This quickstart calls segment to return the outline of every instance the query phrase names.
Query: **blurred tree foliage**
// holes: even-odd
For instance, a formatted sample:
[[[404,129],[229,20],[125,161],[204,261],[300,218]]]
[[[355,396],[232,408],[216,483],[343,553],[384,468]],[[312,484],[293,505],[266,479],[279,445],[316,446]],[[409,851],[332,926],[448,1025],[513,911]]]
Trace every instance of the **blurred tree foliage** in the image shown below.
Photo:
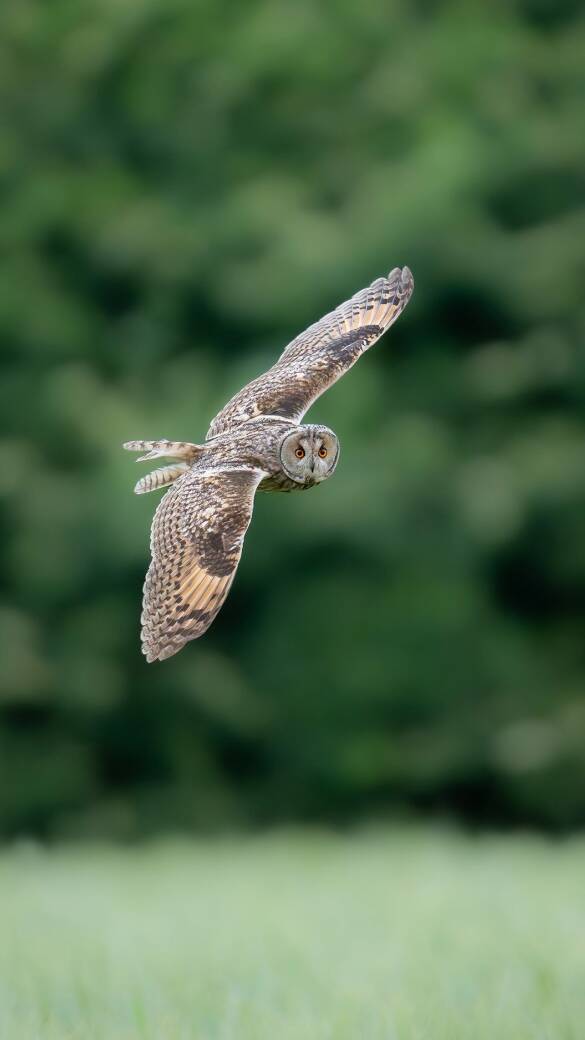
[[[576,2],[563,0],[307,2],[211,0],[20,0],[0,8],[0,173],[2,185],[0,460],[2,599],[0,605],[0,826],[2,833],[138,835],[162,828],[230,826],[293,818],[338,820],[396,810],[452,811],[480,820],[564,827],[585,823],[585,347],[584,73],[585,22]],[[206,638],[163,665],[147,666],[138,652],[139,604],[154,497],[132,498],[136,470],[119,445],[132,436],[200,439],[223,400],[272,361],[292,335],[379,274],[405,262],[415,271],[416,296],[397,326],[310,414],[336,428],[344,449],[336,479],[308,496],[260,496],[237,581],[221,616]]]

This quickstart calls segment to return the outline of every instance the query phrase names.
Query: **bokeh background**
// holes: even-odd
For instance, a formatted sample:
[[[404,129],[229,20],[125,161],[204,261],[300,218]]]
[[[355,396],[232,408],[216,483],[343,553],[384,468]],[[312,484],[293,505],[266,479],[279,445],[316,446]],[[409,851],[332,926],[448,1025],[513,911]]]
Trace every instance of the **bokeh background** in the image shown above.
[[[21,0],[0,10],[1,354],[0,835],[136,837],[162,831],[232,829],[290,821],[351,821],[409,814],[450,815],[469,822],[563,830],[585,824],[585,136],[583,132],[585,23],[574,0],[304,2],[204,0]],[[218,620],[206,637],[163,665],[147,666],[138,649],[140,598],[155,496],[132,497],[139,468],[119,445],[136,436],[201,439],[223,400],[268,365],[298,331],[392,266],[407,263],[415,273],[416,294],[395,329],[309,413],[339,432],[343,456],[334,480],[307,496],[260,496],[235,586]]]

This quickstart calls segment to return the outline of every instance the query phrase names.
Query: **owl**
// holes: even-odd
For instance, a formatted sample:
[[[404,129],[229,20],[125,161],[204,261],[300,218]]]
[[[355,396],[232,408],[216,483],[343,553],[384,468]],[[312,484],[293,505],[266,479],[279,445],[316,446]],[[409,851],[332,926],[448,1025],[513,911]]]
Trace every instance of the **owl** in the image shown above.
[[[303,332],[287,346],[277,363],[236,393],[213,420],[203,444],[166,440],[126,442],[124,449],[144,452],[138,462],[161,458],[172,461],[139,480],[134,490],[139,494],[170,486],[155,512],[151,533],[151,562],[144,583],[141,642],[147,661],[164,660],[176,653],[188,642],[201,636],[209,627],[226,599],[238,566],[257,491],[289,492],[309,489],[328,479],[336,469],[340,448],[336,433],[321,424],[301,422],[311,404],[356,363],[359,357],[380,338],[401,313],[411,297],[414,284],[409,268],[394,268]]]

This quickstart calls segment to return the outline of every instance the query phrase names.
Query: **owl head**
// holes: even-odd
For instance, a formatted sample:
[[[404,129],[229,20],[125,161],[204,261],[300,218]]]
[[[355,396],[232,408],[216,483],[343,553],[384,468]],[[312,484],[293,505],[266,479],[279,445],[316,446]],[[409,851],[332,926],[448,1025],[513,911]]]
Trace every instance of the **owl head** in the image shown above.
[[[283,468],[288,477],[297,483],[309,486],[322,482],[334,473],[339,456],[340,447],[338,437],[325,426],[313,424],[299,425],[284,437],[280,449],[280,457]]]

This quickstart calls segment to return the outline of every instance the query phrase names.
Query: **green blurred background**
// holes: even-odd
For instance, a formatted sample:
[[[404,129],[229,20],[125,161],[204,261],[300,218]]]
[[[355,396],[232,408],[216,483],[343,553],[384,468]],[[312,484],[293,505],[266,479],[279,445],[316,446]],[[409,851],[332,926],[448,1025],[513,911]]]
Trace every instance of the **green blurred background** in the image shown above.
[[[585,22],[573,0],[294,2],[203,0],[19,0],[0,11],[1,349],[0,834],[132,838],[159,831],[235,828],[294,820],[340,822],[408,814],[455,815],[473,823],[568,828],[585,824],[585,135],[583,131]],[[416,295],[394,330],[309,413],[339,432],[343,456],[334,480],[308,496],[260,496],[234,589],[211,632],[170,661],[149,667],[138,652],[140,600],[155,496],[132,497],[139,472],[120,444],[135,437],[203,438],[211,416],[241,384],[268,366],[295,333],[392,266],[407,263],[415,273]]]

